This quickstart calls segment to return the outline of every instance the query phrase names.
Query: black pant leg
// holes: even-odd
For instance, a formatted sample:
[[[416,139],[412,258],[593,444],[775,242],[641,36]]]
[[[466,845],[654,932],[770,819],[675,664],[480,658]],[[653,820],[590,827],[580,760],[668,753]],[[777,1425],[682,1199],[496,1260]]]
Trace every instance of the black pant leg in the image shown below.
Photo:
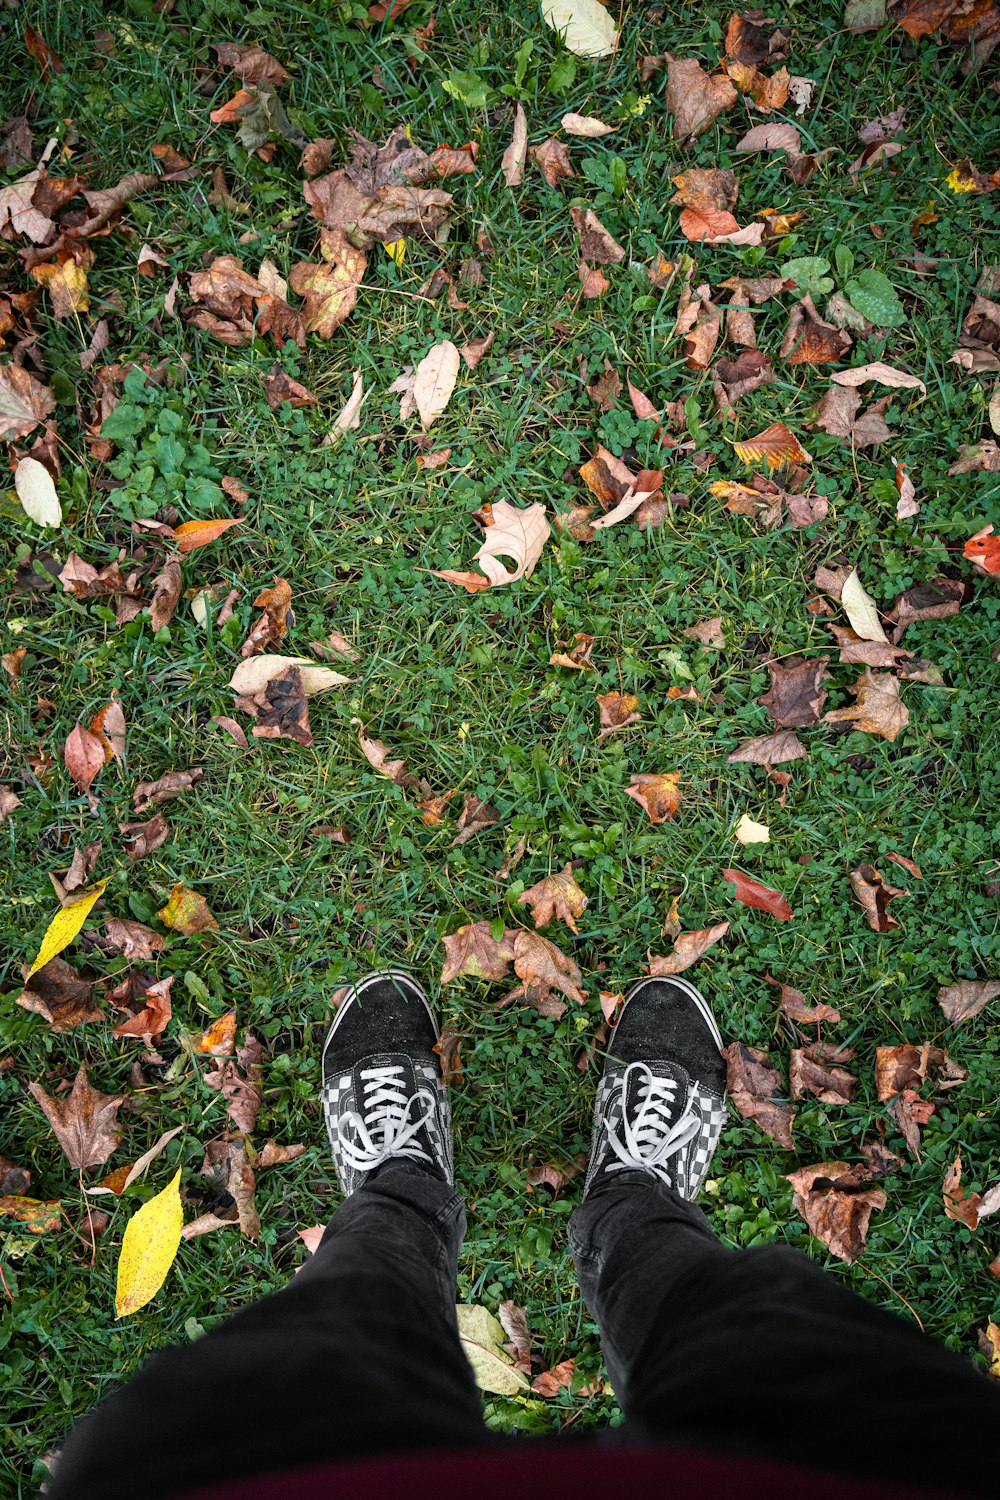
[[[611,1380],[629,1424],[641,1434],[710,1451],[743,1451],[816,1468],[912,1482],[968,1494],[995,1494],[998,1487],[985,1434],[1000,1431],[1000,1390],[966,1360],[922,1333],[917,1326],[868,1302],[795,1249],[770,1245],[735,1252],[717,1242],[702,1212],[653,1179],[623,1174],[618,1183],[590,1197],[572,1216],[570,1237],[581,1289],[600,1330]]]
[[[470,1445],[486,1440],[479,1394],[459,1341],[454,1304],[457,1257],[465,1226],[463,1203],[452,1187],[418,1170],[389,1166],[337,1208],[316,1254],[284,1289],[247,1308],[196,1342],[156,1354],[133,1379],[70,1433],[47,1500],[147,1500],[212,1481],[367,1454]]]

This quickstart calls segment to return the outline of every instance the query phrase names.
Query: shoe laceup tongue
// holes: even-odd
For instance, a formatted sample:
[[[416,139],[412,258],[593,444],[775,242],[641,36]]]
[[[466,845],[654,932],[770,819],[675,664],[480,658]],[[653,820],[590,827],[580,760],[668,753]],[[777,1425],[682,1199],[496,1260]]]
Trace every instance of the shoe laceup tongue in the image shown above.
[[[425,1161],[432,1159],[424,1144],[417,1137],[434,1115],[435,1096],[428,1087],[417,1087],[413,1068],[408,1059],[374,1061],[359,1067],[357,1077],[359,1088],[358,1109],[344,1116],[340,1130],[340,1143],[345,1156],[357,1170],[370,1171],[392,1157],[403,1156]]]
[[[683,1070],[669,1063],[656,1063],[654,1069],[641,1061],[629,1065],[622,1077],[622,1117],[619,1130],[609,1129],[609,1142],[616,1159],[609,1164],[608,1171],[637,1170],[650,1171],[667,1183],[671,1183],[669,1159],[679,1153],[701,1130],[701,1118],[692,1101],[693,1091]]]

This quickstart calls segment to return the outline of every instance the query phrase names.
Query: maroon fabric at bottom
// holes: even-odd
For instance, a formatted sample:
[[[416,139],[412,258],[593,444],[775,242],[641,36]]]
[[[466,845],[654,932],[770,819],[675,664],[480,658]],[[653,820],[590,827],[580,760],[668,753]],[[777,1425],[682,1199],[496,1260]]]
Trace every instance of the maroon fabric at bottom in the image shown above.
[[[511,1500],[511,1495],[544,1495],[546,1500],[580,1500],[580,1496],[600,1494],[699,1500],[849,1500],[941,1500],[959,1493],[808,1469],[747,1456],[706,1454],[665,1447],[621,1446],[570,1440],[558,1443],[529,1440],[456,1452],[431,1452],[315,1466],[178,1493],[170,1500],[353,1500]]]

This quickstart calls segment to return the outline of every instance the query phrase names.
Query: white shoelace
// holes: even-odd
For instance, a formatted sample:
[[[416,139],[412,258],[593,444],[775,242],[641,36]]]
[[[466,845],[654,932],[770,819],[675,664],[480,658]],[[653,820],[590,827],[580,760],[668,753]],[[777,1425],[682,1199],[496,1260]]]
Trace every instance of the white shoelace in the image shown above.
[[[671,1120],[677,1105],[677,1083],[675,1079],[656,1075],[641,1061],[627,1066],[621,1080],[623,1108],[621,1137],[610,1125],[607,1131],[608,1141],[618,1160],[608,1163],[606,1171],[640,1170],[650,1172],[671,1185],[671,1175],[666,1161],[683,1149],[702,1129],[702,1119],[693,1102],[693,1090],[677,1120]],[[631,1120],[623,1109],[631,1077],[641,1079],[638,1092],[639,1104]]]
[[[344,1115],[340,1124],[339,1143],[347,1162],[358,1171],[371,1171],[393,1156],[403,1156],[430,1162],[432,1157],[415,1138],[420,1130],[433,1119],[436,1103],[433,1091],[423,1087],[415,1093],[408,1093],[405,1069],[399,1065],[385,1065],[361,1070],[360,1077],[363,1084],[362,1112],[353,1111]],[[415,1099],[426,1106],[423,1113],[411,1119],[410,1112]]]

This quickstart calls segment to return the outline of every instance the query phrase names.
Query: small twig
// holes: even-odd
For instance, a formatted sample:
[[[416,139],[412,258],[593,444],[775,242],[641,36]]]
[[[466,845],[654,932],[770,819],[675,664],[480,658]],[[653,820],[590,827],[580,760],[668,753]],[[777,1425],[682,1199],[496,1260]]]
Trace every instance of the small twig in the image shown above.
[[[915,1320],[922,1333],[926,1331],[919,1316],[905,1297],[876,1272],[863,1263],[858,1262],[859,1268],[871,1275],[883,1285],[904,1304]]]

